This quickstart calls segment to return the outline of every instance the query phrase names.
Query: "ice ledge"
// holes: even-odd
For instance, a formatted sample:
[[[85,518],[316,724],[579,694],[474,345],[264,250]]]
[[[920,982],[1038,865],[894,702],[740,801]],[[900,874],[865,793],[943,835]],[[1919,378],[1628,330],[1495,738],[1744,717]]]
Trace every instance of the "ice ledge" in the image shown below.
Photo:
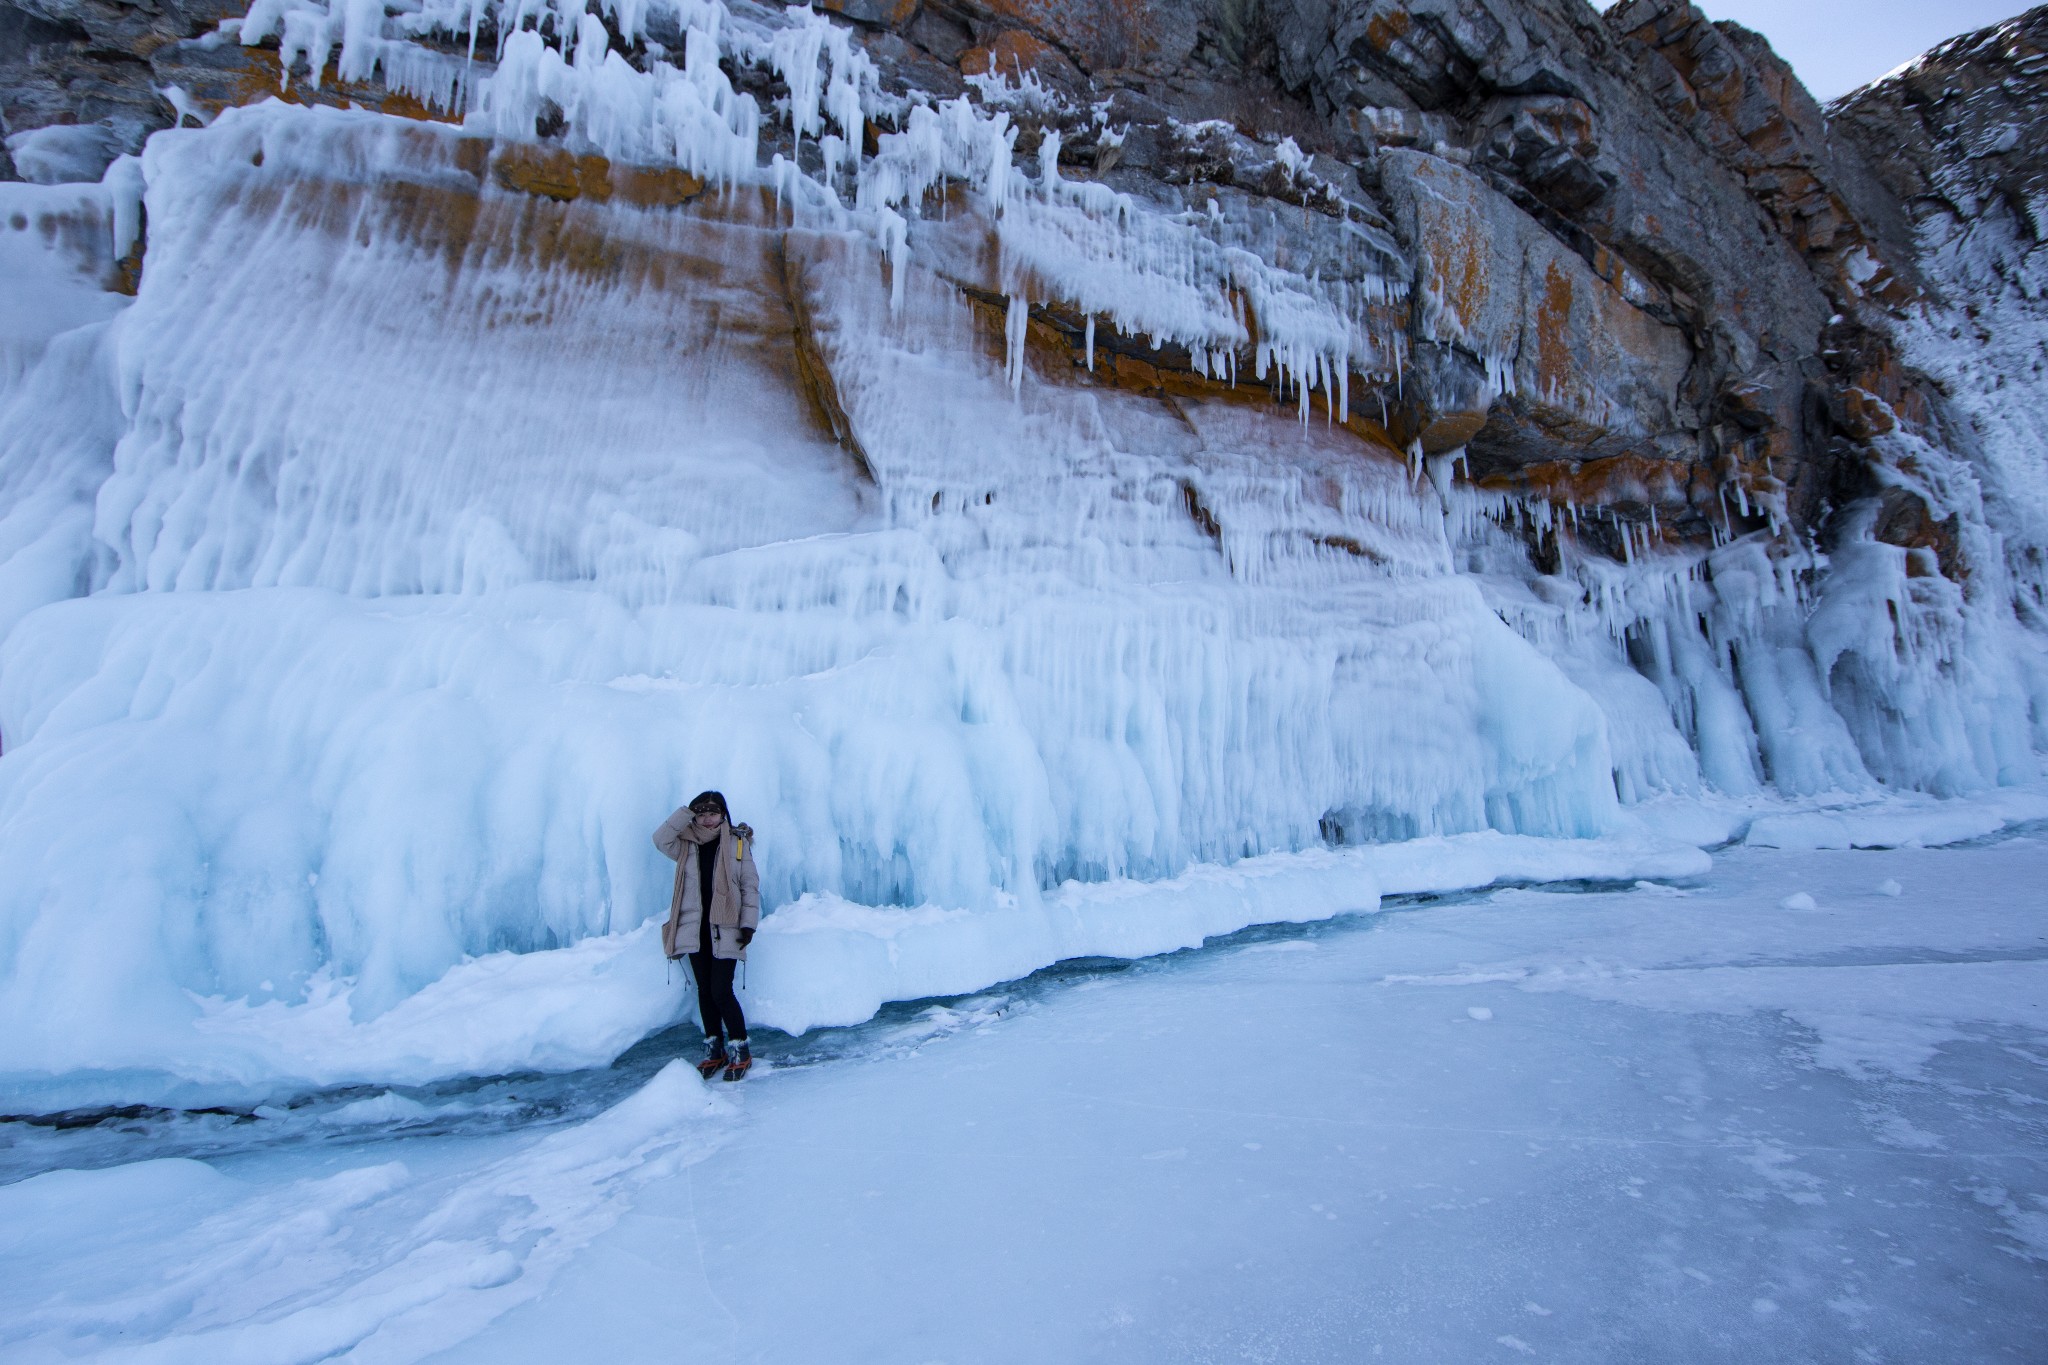
[[[1601,839],[1559,840],[1487,832],[1344,849],[1265,855],[1226,866],[1201,865],[1167,881],[1068,882],[1033,905],[1015,901],[979,911],[933,906],[881,909],[814,892],[765,918],[742,996],[755,1023],[789,1032],[862,1023],[889,1002],[971,993],[1077,957],[1136,958],[1174,951],[1256,924],[1308,922],[1378,910],[1383,897],[1470,890],[1501,883],[1667,880],[1704,876],[1713,860],[1700,846],[1730,843],[1790,849],[1932,846],[1977,838],[2048,817],[2048,782],[1947,800],[1908,795],[1814,803],[1804,810],[1755,801],[1670,801],[1631,808],[1632,832]],[[386,1012],[358,1021],[352,1008],[353,981],[326,981],[302,1005],[206,999],[188,1032],[163,1038],[160,1062],[116,1071],[0,1074],[0,1112],[36,1112],[125,1103],[249,1103],[272,1095],[349,1084],[419,1085],[463,1076],[602,1067],[634,1043],[690,1014],[686,974],[663,963],[653,924],[545,952],[492,954],[467,960]]]
[[[1382,896],[1467,890],[1504,882],[1667,879],[1704,875],[1712,858],[1691,844],[1649,833],[1590,840],[1557,840],[1488,832],[1347,849],[1266,855],[1227,866],[1201,865],[1167,881],[1066,884],[1039,902],[972,911],[929,906],[888,910],[811,894],[764,919],[742,994],[752,1022],[790,1032],[864,1022],[888,1002],[970,993],[1078,956],[1137,958],[1186,948],[1254,924],[1307,922],[1378,910]],[[492,954],[467,960],[385,1013],[358,1021],[351,1010],[352,981],[326,982],[302,1005],[205,999],[188,1033],[164,1037],[158,1066],[68,1074],[0,1072],[0,1112],[40,1112],[124,1103],[174,1104],[251,1103],[275,1095],[348,1084],[418,1085],[463,1076],[604,1066],[637,1041],[690,1013],[686,973],[663,962],[654,921],[635,929],[544,952]]]
[[[1465,890],[1501,882],[1691,878],[1709,871],[1711,858],[1695,846],[1651,835],[1586,840],[1556,840],[1488,832],[1355,848],[1265,855],[1226,866],[1200,865],[1170,880],[1067,883],[1036,905],[1011,904],[988,911],[877,910],[810,895],[765,922],[747,1003],[751,1018],[790,1032],[863,1022],[889,1001],[969,993],[1077,957],[1137,958],[1187,948],[1254,924],[1307,922],[1377,910],[1382,896]]]
[[[1068,882],[1033,905],[1013,902],[978,911],[932,906],[883,909],[812,893],[765,918],[742,996],[755,1023],[793,1033],[864,1022],[889,1002],[974,992],[1077,957],[1136,958],[1179,950],[1255,924],[1308,922],[1379,909],[1383,897],[1465,891],[1503,883],[1684,879],[1707,874],[1713,859],[1701,846],[1732,843],[1791,849],[1933,846],[1977,838],[2048,817],[2048,781],[1950,800],[1896,794],[1877,801],[1846,797],[1789,810],[1782,802],[1672,800],[1631,808],[1632,832],[1600,839],[1560,840],[1486,832],[1344,849],[1266,855],[1226,866],[1201,865],[1167,881]],[[0,1073],[0,1112],[40,1112],[128,1103],[182,1105],[253,1103],[269,1096],[348,1084],[418,1085],[465,1076],[602,1067],[639,1040],[690,1014],[686,973],[662,962],[655,922],[542,953],[497,953],[466,960],[383,1014],[355,1019],[352,980],[323,982],[302,1005],[205,999],[189,1031],[164,1038],[158,1065],[98,1071]]]
[[[1989,836],[2018,825],[2048,820],[2048,785],[2004,788],[1980,796],[1944,800],[1910,794],[1894,794],[1879,802],[1865,802],[1836,808],[1767,815],[1752,821],[1742,841],[1747,845],[1788,850],[1835,850],[1941,846]]]

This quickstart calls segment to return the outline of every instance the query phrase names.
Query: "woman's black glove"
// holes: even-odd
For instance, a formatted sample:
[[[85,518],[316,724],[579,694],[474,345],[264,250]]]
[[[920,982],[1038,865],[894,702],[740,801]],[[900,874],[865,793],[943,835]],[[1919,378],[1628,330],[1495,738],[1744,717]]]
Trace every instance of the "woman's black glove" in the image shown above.
[[[755,934],[755,929],[750,927],[742,927],[738,931],[739,945],[742,950],[747,948]]]

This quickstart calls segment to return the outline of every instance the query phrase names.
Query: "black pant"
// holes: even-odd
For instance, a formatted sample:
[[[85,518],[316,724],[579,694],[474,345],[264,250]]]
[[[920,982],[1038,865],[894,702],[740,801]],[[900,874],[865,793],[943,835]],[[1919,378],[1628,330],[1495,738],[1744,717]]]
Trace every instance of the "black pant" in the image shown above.
[[[696,987],[704,1032],[708,1038],[724,1037],[734,1042],[747,1040],[747,1025],[741,1007],[734,992],[734,982],[737,960],[716,958],[711,952],[701,951],[688,954]]]

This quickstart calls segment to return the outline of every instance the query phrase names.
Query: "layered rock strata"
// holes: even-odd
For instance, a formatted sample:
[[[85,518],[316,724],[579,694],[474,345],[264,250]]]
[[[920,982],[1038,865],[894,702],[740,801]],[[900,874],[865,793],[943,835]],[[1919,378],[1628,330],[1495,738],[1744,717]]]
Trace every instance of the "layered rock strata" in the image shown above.
[[[1831,511],[1869,484],[1870,440],[1900,419],[1933,429],[1940,396],[1898,362],[1892,323],[1925,288],[1908,207],[1919,193],[1885,138],[1834,138],[1827,117],[1759,38],[1673,0],[1629,0],[1600,15],[1578,0],[1209,0],[999,0],[987,4],[834,0],[829,5],[888,93],[925,101],[967,94],[988,105],[987,72],[1030,88],[1002,101],[1025,159],[1055,135],[1061,175],[1099,183],[1164,212],[1209,211],[1226,227],[1218,236],[1337,283],[1400,291],[1379,355],[1352,355],[1348,407],[1364,437],[1425,458],[1455,454],[1454,475],[1504,493],[1608,513],[1580,524],[1582,538],[1618,557],[1655,539],[1708,544],[1759,527],[1823,531]],[[0,11],[0,115],[32,172],[135,150],[149,130],[267,95],[457,118],[503,40],[493,17],[439,29],[428,12],[398,10],[388,26],[420,59],[364,64],[324,14],[318,43],[299,36],[283,5],[261,8],[252,31],[222,34],[223,5],[10,0]],[[1216,389],[1183,348],[1097,328],[1098,381],[1167,389]],[[607,16],[607,45],[638,65],[684,46],[680,20],[657,7],[640,33]],[[1086,362],[1079,311],[1055,297],[1035,302],[1034,340]],[[771,63],[725,58],[735,85],[773,102],[789,93]],[[1894,507],[1881,532],[1919,546],[1938,539],[1931,510]],[[785,126],[769,128],[760,153],[817,159]],[[577,141],[577,130],[541,122],[542,142]],[[894,122],[880,112],[863,135],[870,143]]]

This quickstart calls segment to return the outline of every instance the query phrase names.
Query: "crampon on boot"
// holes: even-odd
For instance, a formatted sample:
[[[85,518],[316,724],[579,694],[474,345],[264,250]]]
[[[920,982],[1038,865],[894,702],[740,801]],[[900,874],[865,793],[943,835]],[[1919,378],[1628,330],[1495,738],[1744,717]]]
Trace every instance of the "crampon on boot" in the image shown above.
[[[744,1040],[738,1040],[732,1046],[728,1054],[723,1079],[727,1082],[736,1082],[746,1075],[752,1064],[748,1043]]]
[[[707,1052],[704,1058],[697,1063],[696,1067],[703,1079],[708,1080],[723,1067],[727,1066],[729,1059],[725,1041],[721,1038],[707,1039]]]

